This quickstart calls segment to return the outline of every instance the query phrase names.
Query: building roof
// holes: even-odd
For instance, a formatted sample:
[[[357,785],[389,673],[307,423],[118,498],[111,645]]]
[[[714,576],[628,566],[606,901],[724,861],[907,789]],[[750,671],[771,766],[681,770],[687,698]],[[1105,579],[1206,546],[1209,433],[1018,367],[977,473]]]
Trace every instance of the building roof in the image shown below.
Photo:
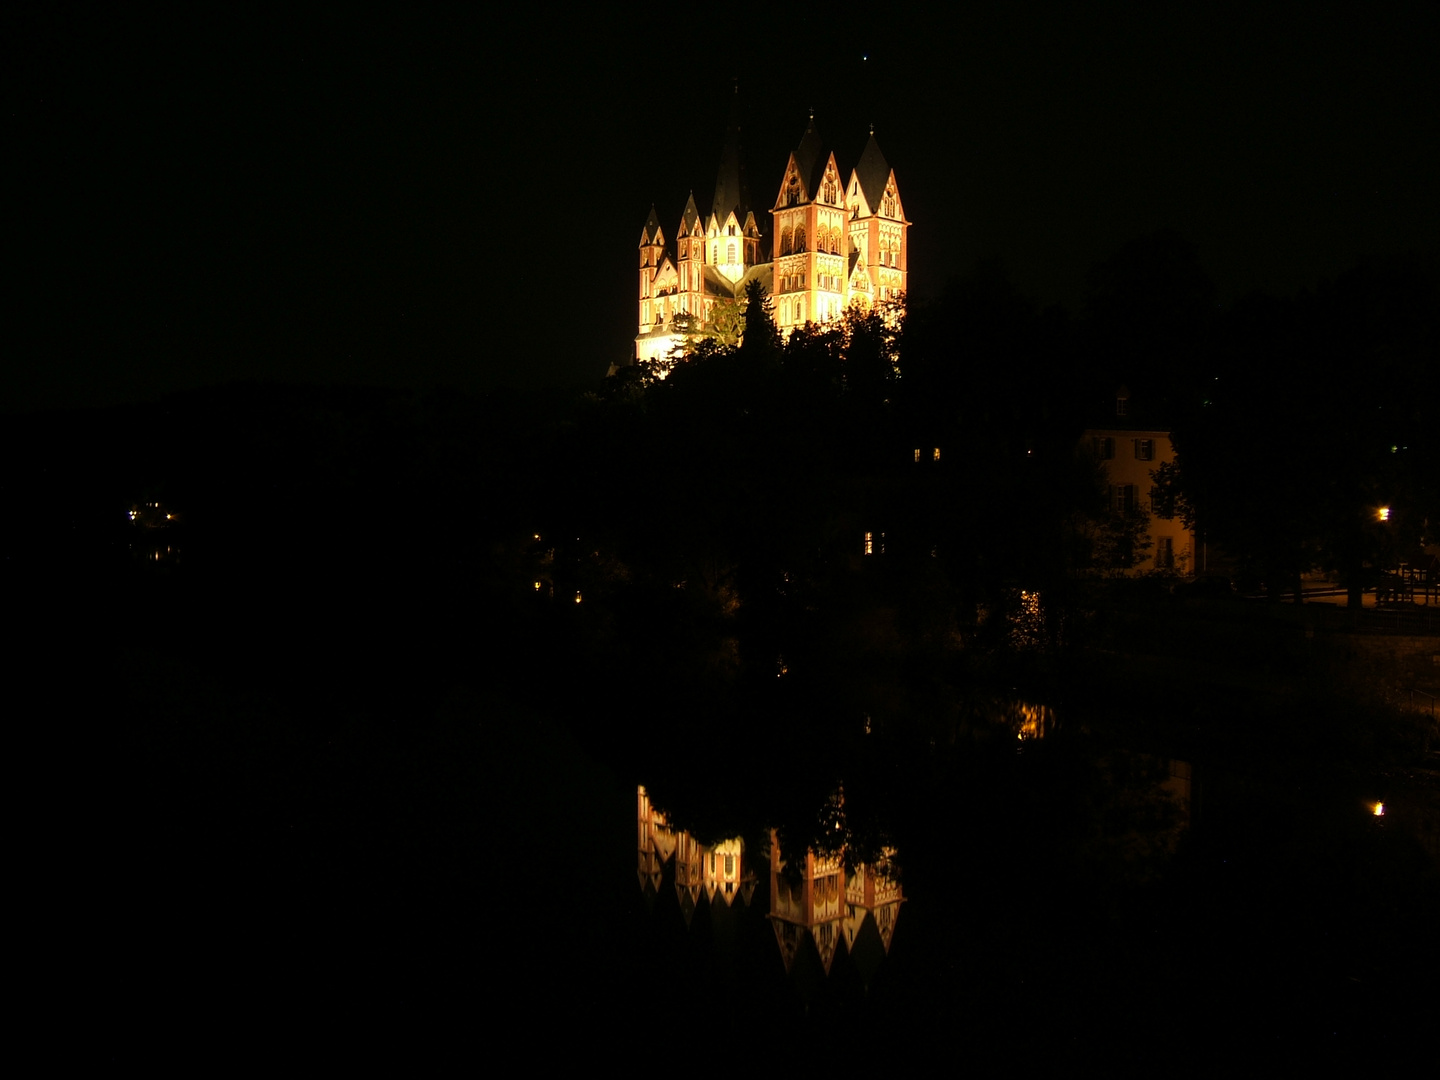
[[[695,202],[693,191],[691,191],[682,215],[680,230],[681,236],[688,236],[700,221],[701,217]]]
[[[660,234],[660,225],[653,203],[642,230],[642,235],[639,246],[644,246],[654,242],[656,237]]]
[[[891,174],[891,169],[879,147],[872,130],[855,172],[872,213],[878,210]]]
[[[795,159],[808,199],[814,200],[828,156],[824,152],[823,143],[817,129],[812,111],[805,131],[795,151]]]
[[[750,208],[750,201],[740,144],[740,127],[736,107],[732,105],[717,175],[712,212],[722,223],[732,211],[736,213],[737,221],[743,221]]]

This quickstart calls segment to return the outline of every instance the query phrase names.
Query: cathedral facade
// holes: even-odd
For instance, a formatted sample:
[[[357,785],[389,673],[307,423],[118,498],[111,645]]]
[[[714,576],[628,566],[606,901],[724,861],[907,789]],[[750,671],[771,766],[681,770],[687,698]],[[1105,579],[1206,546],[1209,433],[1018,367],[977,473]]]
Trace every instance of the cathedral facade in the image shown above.
[[[688,336],[734,330],[738,305],[751,281],[758,281],[772,298],[777,325],[784,336],[801,325],[838,320],[852,303],[866,308],[902,298],[906,285],[909,228],[894,175],[872,133],[848,179],[822,141],[812,116],[798,145],[790,155],[770,212],[758,217],[750,203],[739,148],[738,125],[730,123],[711,207],[703,214],[691,192],[671,244],[653,208],[642,230],[639,248],[639,313],[635,352],[637,362],[663,359]]]

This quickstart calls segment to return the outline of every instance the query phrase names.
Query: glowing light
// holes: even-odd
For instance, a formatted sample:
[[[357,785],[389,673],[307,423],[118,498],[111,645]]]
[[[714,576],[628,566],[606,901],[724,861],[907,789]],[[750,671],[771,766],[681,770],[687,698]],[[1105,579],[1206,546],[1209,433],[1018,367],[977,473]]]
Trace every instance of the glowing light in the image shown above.
[[[542,583],[538,580],[533,583],[534,584],[534,588],[537,593],[541,591],[542,587]]]
[[[1387,507],[1380,507],[1377,512],[1379,521],[1388,521],[1390,516],[1390,507],[1386,506]]]
[[[582,597],[581,593],[578,589],[575,594],[575,602],[578,606],[582,601]]]
[[[1378,802],[1373,805],[1372,810],[1373,815],[1377,817],[1381,817],[1385,815],[1385,807],[1383,802]]]

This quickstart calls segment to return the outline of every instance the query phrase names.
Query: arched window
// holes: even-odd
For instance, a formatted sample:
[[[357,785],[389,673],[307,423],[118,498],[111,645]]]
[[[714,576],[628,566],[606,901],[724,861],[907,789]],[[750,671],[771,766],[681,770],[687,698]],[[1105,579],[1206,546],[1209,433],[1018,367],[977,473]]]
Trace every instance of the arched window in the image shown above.
[[[795,228],[794,247],[795,253],[802,253],[806,251],[806,238],[805,227],[803,223],[798,223]]]
[[[736,261],[736,245],[733,241],[727,242],[727,264],[734,264]]]
[[[793,238],[791,228],[787,226],[781,231],[781,247],[780,251],[782,255],[788,255],[793,253]]]

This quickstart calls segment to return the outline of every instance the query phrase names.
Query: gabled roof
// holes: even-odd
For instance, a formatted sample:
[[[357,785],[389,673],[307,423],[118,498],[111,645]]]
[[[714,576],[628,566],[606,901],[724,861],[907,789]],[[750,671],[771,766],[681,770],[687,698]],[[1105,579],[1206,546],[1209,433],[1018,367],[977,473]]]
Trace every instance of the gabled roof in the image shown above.
[[[885,189],[892,176],[892,171],[879,147],[872,131],[854,173],[872,213],[881,205]]]

